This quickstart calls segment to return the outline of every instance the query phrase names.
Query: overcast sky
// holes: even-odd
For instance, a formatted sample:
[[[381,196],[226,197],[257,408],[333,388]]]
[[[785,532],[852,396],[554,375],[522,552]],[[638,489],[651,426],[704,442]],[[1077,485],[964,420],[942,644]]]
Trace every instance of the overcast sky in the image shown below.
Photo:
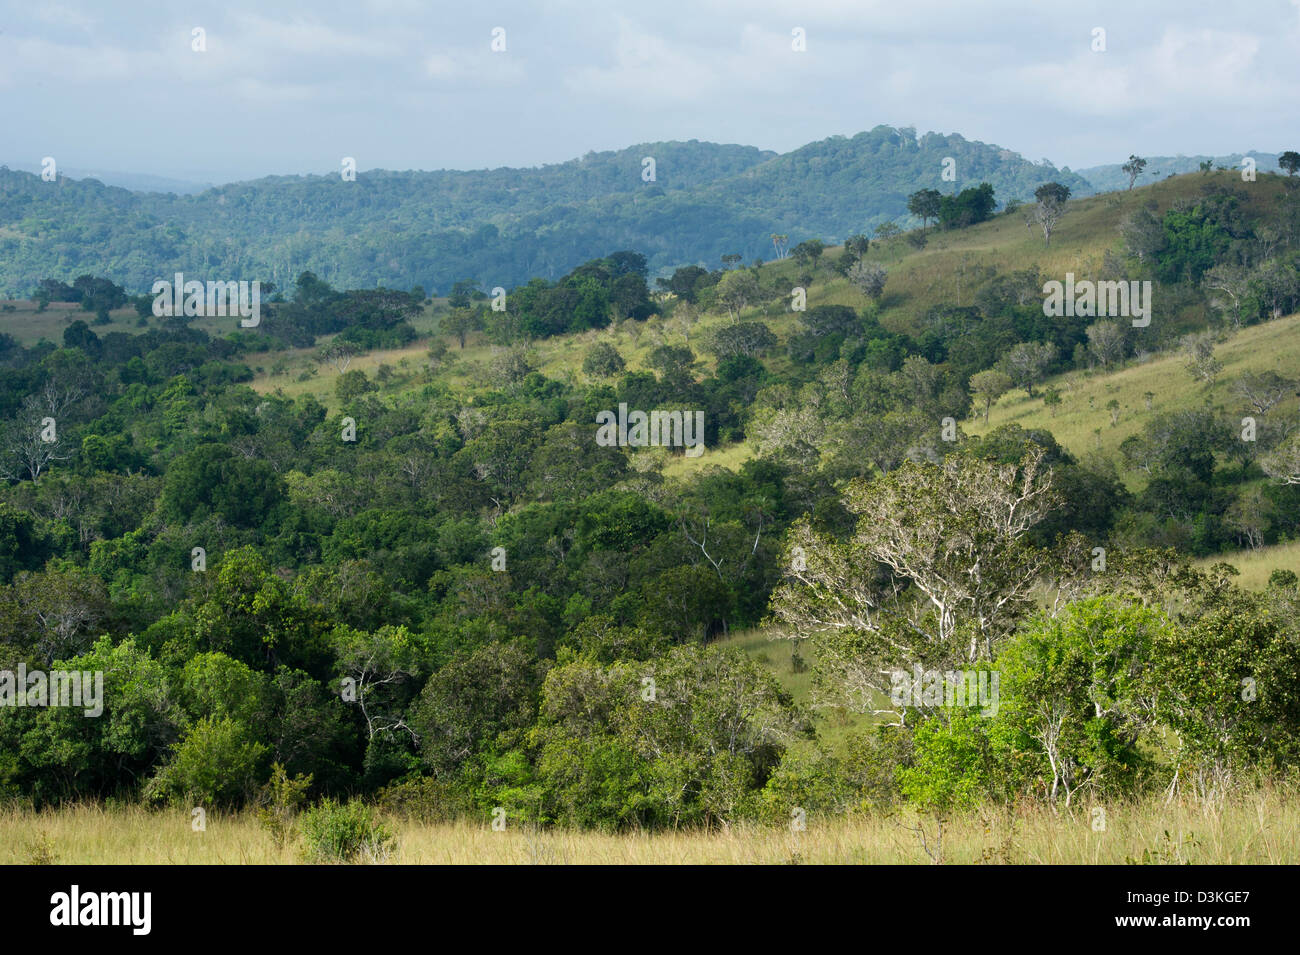
[[[62,168],[115,170],[217,182],[283,173],[337,172],[341,156],[355,156],[359,168],[424,169],[535,165],[648,141],[702,139],[784,151],[815,140],[887,124],[954,133],[1076,168],[1146,155],[1275,151],[1300,145],[1300,0],[1127,0],[1123,2],[872,0],[649,0],[645,2],[373,0],[311,3],[229,0],[220,3],[0,0],[0,162],[31,167],[53,155]],[[491,51],[492,30],[504,28],[506,51]],[[806,52],[792,51],[793,29],[806,31]],[[206,52],[193,51],[193,29],[205,30]],[[1105,29],[1105,52],[1093,52],[1095,27]]]

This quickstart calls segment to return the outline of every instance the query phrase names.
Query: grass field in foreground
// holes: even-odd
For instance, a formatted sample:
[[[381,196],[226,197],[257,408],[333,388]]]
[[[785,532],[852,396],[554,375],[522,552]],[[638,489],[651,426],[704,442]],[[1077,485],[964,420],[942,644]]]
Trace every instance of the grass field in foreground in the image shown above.
[[[1218,813],[1184,804],[1080,805],[1072,815],[1036,808],[1013,817],[1002,810],[952,819],[943,830],[943,861],[952,863],[1069,864],[1300,864],[1300,805],[1292,795],[1265,790],[1242,796]],[[808,817],[806,831],[795,833],[786,828],[739,825],[722,830],[619,834],[556,830],[536,832],[514,828],[493,832],[487,822],[431,825],[394,819],[387,821],[397,837],[396,849],[386,861],[399,864],[748,864],[849,863],[928,864],[912,814]],[[14,809],[0,810],[0,864],[28,864],[39,861],[67,864],[294,864],[302,861],[300,841],[279,849],[250,815],[208,815],[206,831],[192,832],[189,812],[79,806],[38,813]],[[1095,808],[1105,808],[1105,830],[1094,830]],[[935,825],[925,821],[927,839],[933,850]]]

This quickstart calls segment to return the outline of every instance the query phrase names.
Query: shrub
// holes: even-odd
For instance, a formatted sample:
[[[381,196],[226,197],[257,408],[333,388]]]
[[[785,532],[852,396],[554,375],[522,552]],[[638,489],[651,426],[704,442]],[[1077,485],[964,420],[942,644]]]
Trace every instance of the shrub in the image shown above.
[[[351,863],[361,860],[372,862],[384,861],[394,848],[394,840],[384,825],[376,819],[370,807],[359,801],[343,803],[328,798],[302,815],[301,825],[306,844],[306,854],[311,861]]]
[[[250,738],[250,732],[242,723],[228,718],[205,717],[191,726],[174,749],[172,758],[145,787],[145,797],[159,801],[186,802],[199,806],[236,804],[248,797],[254,790],[262,759],[268,750],[266,746]]]
[[[312,775],[299,775],[291,779],[280,763],[273,763],[271,778],[261,791],[257,811],[258,822],[270,834],[278,850],[283,848],[294,829],[293,822],[312,782]]]
[[[900,789],[905,799],[919,810],[939,817],[971,810],[984,798],[989,780],[989,746],[984,726],[978,717],[953,710],[947,721],[935,716],[916,727],[913,737],[915,750],[914,764],[897,772]]]

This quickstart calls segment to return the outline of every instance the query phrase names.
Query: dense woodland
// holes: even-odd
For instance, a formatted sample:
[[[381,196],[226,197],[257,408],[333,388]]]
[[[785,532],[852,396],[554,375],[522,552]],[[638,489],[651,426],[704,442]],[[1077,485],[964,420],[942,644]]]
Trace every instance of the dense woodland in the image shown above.
[[[1215,375],[1213,338],[1300,308],[1300,191],[1284,180],[1279,201],[1263,211],[1209,177],[1194,200],[1125,217],[1101,278],[1151,280],[1185,325],[1139,338],[1126,319],[1044,316],[1041,273],[1028,269],[981,276],[966,303],[938,306],[906,332],[890,319],[882,247],[920,247],[934,231],[973,228],[994,214],[1001,184],[962,184],[925,229],[848,235],[841,250],[796,232],[781,268],[743,266],[752,248],[726,245],[724,267],[680,266],[652,280],[656,263],[691,261],[695,250],[612,251],[547,277],[514,276],[503,312],[455,256],[437,276],[423,266],[355,271],[342,246],[300,250],[298,263],[331,256],[361,284],[418,277],[451,289],[426,371],[399,388],[345,365],[349,355],[413,342],[427,289],[350,288],[303,268],[264,309],[262,326],[213,337],[182,319],[151,320],[139,285],[206,242],[200,216],[161,223],[159,210],[104,204],[106,279],[0,255],[38,302],[72,301],[86,311],[54,344],[0,339],[0,666],[104,671],[107,701],[100,720],[63,708],[0,708],[0,792],[42,804],[90,796],[235,808],[266,799],[268,780],[302,777],[310,795],[358,796],[429,816],[507,814],[539,822],[611,828],[672,826],[909,803],[938,814],[984,801],[1054,804],[1183,787],[1206,799],[1295,768],[1300,752],[1300,595],[1295,574],[1279,570],[1262,593],[1234,587],[1229,568],[1193,569],[1187,561],[1300,534],[1300,444],[1295,421],[1271,413],[1300,386],[1274,374],[1241,382],[1241,407],[1192,407],[1154,416],[1118,462],[1072,455],[1048,431],[1006,426],[978,439],[953,429],[1014,388],[1051,401],[1047,379],[1064,370],[1118,368],[1140,351],[1186,350],[1190,374]],[[704,410],[709,449],[750,441],[758,453],[737,467],[669,468],[666,453],[596,445],[596,413],[620,405]],[[589,346],[579,377],[549,378],[530,365],[526,345],[679,311],[728,317],[688,344],[662,344],[636,369],[607,341]],[[928,698],[891,706],[891,669],[996,669],[1002,700],[994,715]],[[288,348],[318,347],[338,367],[337,405],[252,390],[253,368]],[[815,705],[798,704],[758,659],[715,643],[729,632],[765,625],[817,676]],[[858,290],[858,305],[810,303],[792,334],[775,334],[760,308],[789,309],[791,264],[800,282],[842,275]],[[479,335],[499,347],[489,378],[468,393],[448,387],[437,361]],[[96,332],[96,315],[134,303],[146,327],[138,334]],[[708,205],[669,193],[656,200],[685,232]],[[382,235],[419,263],[407,222]],[[888,146],[925,156],[954,145],[905,139]],[[850,730],[830,732],[829,711],[870,715]],[[300,202],[294,183],[245,196]],[[422,232],[430,261],[445,261],[438,229]],[[761,172],[775,160],[738,151],[732,161]],[[1149,476],[1141,493],[1126,490],[1121,467]],[[161,245],[114,246],[121,235],[156,235]],[[1244,411],[1258,418],[1257,440],[1239,439]],[[1038,207],[1064,201],[1037,179]],[[79,202],[58,231],[93,214]],[[11,173],[1,202],[19,201]],[[832,163],[829,145],[806,160]]]
[[[288,287],[305,270],[341,288],[421,287],[444,294],[455,282],[472,276],[487,287],[521,285],[538,276],[554,280],[578,265],[616,249],[633,248],[645,255],[654,274],[688,263],[712,265],[724,254],[739,253],[748,261],[774,255],[769,233],[789,233],[794,243],[812,238],[832,241],[907,215],[906,196],[931,181],[944,158],[953,159],[955,180],[943,184],[947,192],[988,180],[1003,198],[1027,199],[1043,179],[1057,179],[1082,196],[1091,190],[1085,179],[963,137],[881,126],[855,136],[826,139],[780,156],[748,147],[692,142],[647,144],[535,169],[421,172],[368,171],[347,182],[339,175],[271,178],[222,186],[194,195],[133,193],[92,180],[45,182],[37,175],[0,170],[0,294],[27,295],[38,280],[61,273],[103,275],[135,292],[147,291],[154,280],[180,270],[256,278]],[[644,159],[656,161],[650,181]]]

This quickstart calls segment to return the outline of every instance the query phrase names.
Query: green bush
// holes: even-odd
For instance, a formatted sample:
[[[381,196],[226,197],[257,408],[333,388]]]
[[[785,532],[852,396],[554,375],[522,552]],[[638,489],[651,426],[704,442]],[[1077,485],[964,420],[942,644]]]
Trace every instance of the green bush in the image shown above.
[[[294,829],[293,821],[306,797],[312,781],[312,775],[300,775],[290,778],[282,765],[277,762],[272,764],[272,776],[259,795],[257,814],[260,825],[270,834],[277,849],[283,849]]]
[[[359,801],[343,803],[327,798],[318,805],[304,813],[301,822],[308,857],[311,861],[351,863],[361,860],[371,862],[384,861],[394,848],[394,839],[383,824],[376,819],[370,807]]]
[[[905,799],[919,810],[941,817],[972,810],[983,800],[987,791],[991,767],[986,725],[979,717],[954,709],[945,720],[937,715],[919,725],[913,734],[914,764],[897,772],[900,789]]]
[[[205,717],[189,727],[181,741],[174,748],[172,758],[145,787],[145,798],[203,806],[226,806],[240,803],[255,791],[267,747],[253,739],[247,727],[233,719]]]

